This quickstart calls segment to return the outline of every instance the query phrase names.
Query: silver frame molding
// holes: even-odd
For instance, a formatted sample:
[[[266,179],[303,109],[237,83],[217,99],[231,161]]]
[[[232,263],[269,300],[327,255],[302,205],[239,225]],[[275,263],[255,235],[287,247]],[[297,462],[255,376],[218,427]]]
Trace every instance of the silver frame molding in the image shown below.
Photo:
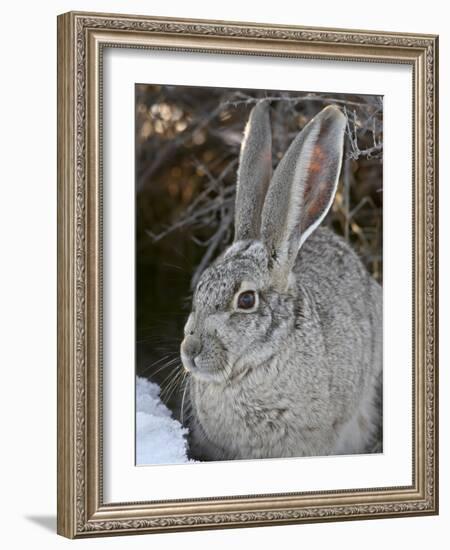
[[[58,16],[58,533],[71,538],[93,536],[236,527],[434,514],[438,513],[438,333],[437,284],[438,221],[437,128],[438,98],[438,36],[258,24],[71,12]],[[160,49],[214,53],[410,64],[413,69],[413,123],[414,129],[413,174],[413,336],[413,485],[405,487],[227,497],[156,502],[104,504],[102,493],[102,119],[102,52],[105,47]]]

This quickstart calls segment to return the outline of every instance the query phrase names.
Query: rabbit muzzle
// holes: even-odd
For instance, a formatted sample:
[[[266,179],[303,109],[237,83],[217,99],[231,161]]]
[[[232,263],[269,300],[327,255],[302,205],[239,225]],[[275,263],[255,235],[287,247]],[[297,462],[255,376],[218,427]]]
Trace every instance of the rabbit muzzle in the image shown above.
[[[209,330],[203,325],[207,324],[212,325],[213,321],[209,318],[207,323],[202,319],[195,315],[191,314],[185,326],[185,335],[180,347],[180,355],[183,366],[185,370],[196,378],[208,382],[223,382],[225,376],[229,369],[227,367],[229,361],[227,352],[223,343],[219,338],[216,330]]]
[[[198,357],[201,352],[202,344],[201,346],[201,341],[197,336],[192,334],[186,335],[181,344],[180,354],[182,362],[184,369],[188,372],[192,372],[196,367],[196,358],[198,363]]]

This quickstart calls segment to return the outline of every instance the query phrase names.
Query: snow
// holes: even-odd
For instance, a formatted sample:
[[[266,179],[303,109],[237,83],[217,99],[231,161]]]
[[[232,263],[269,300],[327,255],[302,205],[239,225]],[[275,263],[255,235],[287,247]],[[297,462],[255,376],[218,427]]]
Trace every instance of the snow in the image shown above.
[[[160,392],[159,386],[142,377],[136,377],[136,461],[138,465],[161,464],[176,464],[192,462],[187,455],[187,438],[188,430],[182,426],[180,422],[172,417],[171,411],[162,402],[159,396]]]

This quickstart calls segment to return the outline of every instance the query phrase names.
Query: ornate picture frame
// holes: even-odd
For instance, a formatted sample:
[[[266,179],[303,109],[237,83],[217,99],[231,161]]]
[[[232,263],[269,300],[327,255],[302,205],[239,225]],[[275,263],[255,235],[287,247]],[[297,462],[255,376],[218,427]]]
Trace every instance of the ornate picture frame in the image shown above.
[[[437,306],[438,224],[437,124],[438,112],[438,37],[430,35],[312,28],[245,23],[70,12],[58,17],[58,533],[69,538],[214,528],[224,528],[310,522],[438,514],[438,310]],[[103,184],[102,121],[103,52],[106,48],[134,48],[212,54],[232,54],[372,63],[404,64],[412,67],[413,83],[413,164],[412,229],[413,271],[412,386],[413,406],[412,431],[412,485],[400,486],[244,496],[166,500],[153,500],[150,493],[147,502],[105,503],[103,497],[103,364],[102,345],[103,307],[102,188]]]

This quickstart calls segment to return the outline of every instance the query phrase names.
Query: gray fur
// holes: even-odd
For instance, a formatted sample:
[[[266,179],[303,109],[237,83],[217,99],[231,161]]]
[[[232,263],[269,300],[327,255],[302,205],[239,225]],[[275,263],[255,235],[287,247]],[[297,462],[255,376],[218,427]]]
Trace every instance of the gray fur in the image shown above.
[[[269,103],[261,100],[252,111],[245,129],[240,155],[236,194],[235,223],[235,241],[259,238],[262,206],[271,177],[272,171],[272,154],[269,109]]]
[[[274,211],[277,205],[267,203],[276,197],[283,205],[283,211],[278,213],[281,227],[289,215],[296,216],[301,231],[291,223],[299,251],[294,262],[281,251],[289,249],[290,234],[271,240],[266,219],[265,234],[257,238],[236,241],[204,272],[197,286],[181,349],[183,365],[189,373],[188,394],[191,455],[201,459],[218,460],[365,453],[381,447],[380,430],[381,416],[377,401],[381,386],[382,358],[382,289],[370,276],[355,253],[344,240],[325,228],[316,229],[307,239],[301,239],[310,226],[303,223],[305,216],[304,205],[313,200],[310,196],[302,196],[298,205],[283,199],[280,182],[276,193],[271,193],[277,171],[268,191],[264,208]],[[329,161],[321,162],[320,185],[325,181],[330,199],[329,204],[322,206],[315,219],[321,220],[333,199],[341,162],[343,126],[340,111],[327,108],[307,126]],[[311,193],[311,186],[303,186],[309,166],[301,146],[296,151],[303,165],[290,161],[291,170],[282,169],[286,193]],[[245,290],[253,290],[259,300],[253,311],[243,311],[236,308],[236,295]],[[333,119],[326,133],[321,131],[324,116]]]
[[[285,280],[294,265],[300,245],[320,223],[331,205],[336,191],[341,166],[344,134],[347,119],[337,107],[329,106],[323,110],[307,124],[294,140],[278,165],[271,181],[262,212],[261,238],[276,261],[277,276]]]

